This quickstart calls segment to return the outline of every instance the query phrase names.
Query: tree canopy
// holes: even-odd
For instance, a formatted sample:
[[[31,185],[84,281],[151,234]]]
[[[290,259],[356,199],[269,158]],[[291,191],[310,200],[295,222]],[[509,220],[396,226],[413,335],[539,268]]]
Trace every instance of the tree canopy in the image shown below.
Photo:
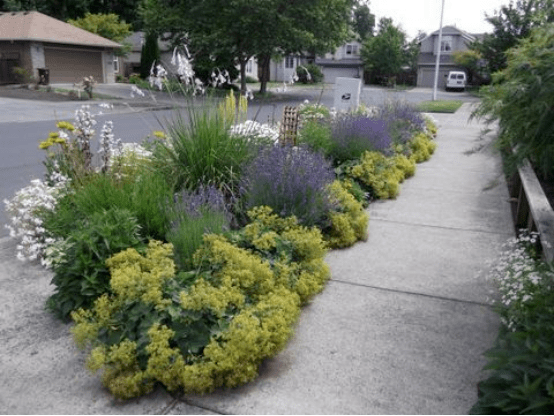
[[[128,53],[132,45],[123,43],[125,39],[133,33],[130,31],[131,25],[120,20],[118,15],[112,13],[108,14],[92,14],[87,12],[84,17],[73,20],[69,18],[68,23],[72,25],[124,45],[122,54]]]
[[[63,21],[70,19],[76,19],[83,18],[86,13],[99,14],[116,14],[122,20],[132,25],[134,30],[138,30],[141,25],[138,15],[138,5],[143,0],[0,0],[0,10],[9,11],[28,11],[35,10]]]
[[[485,34],[482,40],[475,41],[469,46],[472,50],[479,52],[485,61],[490,74],[505,68],[507,64],[506,51],[517,45],[520,40],[526,38],[534,27],[538,27],[550,22],[554,22],[554,13],[553,0],[510,0],[509,4],[501,6],[492,16],[487,15],[486,19],[493,27],[493,32],[490,34]]]
[[[483,97],[479,106],[473,113],[473,117],[481,117],[490,122],[498,120],[500,144],[512,149],[516,162],[527,158],[545,175],[554,175],[554,24],[547,24],[531,31],[530,36],[520,42],[517,47],[510,49],[507,54],[507,65],[505,69],[493,74],[493,84],[482,89]]]
[[[373,36],[373,32],[375,27],[375,15],[371,13],[369,7],[367,3],[358,3],[353,10],[353,28],[356,33],[361,41],[362,41],[369,37]]]
[[[246,62],[253,56],[259,57],[278,54],[301,53],[305,51],[316,53],[323,53],[334,49],[350,37],[350,15],[354,0],[164,0],[145,0],[141,8],[141,13],[145,26],[150,29],[186,37],[191,46],[191,52],[207,53],[214,57],[223,54],[229,54],[240,67],[242,92],[246,90],[245,77]]]
[[[394,25],[392,19],[388,18],[381,18],[379,22],[378,33],[373,37],[368,38],[362,43],[361,56],[365,70],[370,72],[373,78],[383,77],[388,78],[392,77],[400,72],[404,66],[413,66],[414,56],[417,56],[417,45],[407,43],[406,38],[406,34],[398,27]]]

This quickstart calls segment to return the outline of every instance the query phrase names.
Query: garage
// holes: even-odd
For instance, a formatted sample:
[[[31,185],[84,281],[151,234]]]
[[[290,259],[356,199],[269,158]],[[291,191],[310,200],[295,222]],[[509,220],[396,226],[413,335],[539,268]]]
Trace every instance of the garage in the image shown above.
[[[361,76],[361,71],[359,67],[346,67],[342,66],[342,67],[323,66],[321,67],[324,77],[324,83],[335,83],[336,77],[358,78],[362,77]]]
[[[82,50],[70,48],[52,47],[44,46],[45,67],[49,69],[50,83],[75,83],[81,81],[83,77],[92,75],[96,81],[103,82],[103,77],[102,54],[100,51],[86,50]]]

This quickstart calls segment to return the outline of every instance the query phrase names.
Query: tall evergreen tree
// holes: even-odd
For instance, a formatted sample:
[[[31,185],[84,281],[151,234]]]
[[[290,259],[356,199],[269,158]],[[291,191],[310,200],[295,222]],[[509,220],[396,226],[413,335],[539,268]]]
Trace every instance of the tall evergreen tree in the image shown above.
[[[147,79],[150,74],[151,69],[154,62],[158,61],[160,57],[160,53],[158,45],[158,35],[155,31],[150,31],[145,34],[145,39],[142,47],[141,54],[141,61],[140,74],[143,79]]]

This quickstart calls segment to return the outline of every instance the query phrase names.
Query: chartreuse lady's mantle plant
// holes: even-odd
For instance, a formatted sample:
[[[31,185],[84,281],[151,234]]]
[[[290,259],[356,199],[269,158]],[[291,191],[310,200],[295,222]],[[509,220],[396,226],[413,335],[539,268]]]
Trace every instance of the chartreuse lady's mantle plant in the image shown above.
[[[501,327],[494,347],[485,353],[489,363],[483,368],[488,371],[489,377],[479,383],[479,397],[477,403],[471,409],[471,414],[554,414],[554,268],[536,256],[537,234],[523,233],[520,237],[509,240],[500,256],[492,266],[490,274],[499,288],[500,297],[496,303],[496,308],[501,320]]]
[[[128,248],[109,259],[111,295],[105,294],[97,299],[92,309],[80,309],[72,314],[76,324],[72,330],[78,345],[91,348],[87,364],[92,371],[103,370],[102,382],[118,398],[128,398],[147,393],[158,382],[173,390],[180,388],[187,392],[208,392],[219,386],[232,387],[254,379],[262,360],[276,354],[291,336],[301,305],[322,289],[329,276],[329,270],[323,259],[327,250],[319,229],[300,226],[295,217],[280,218],[264,206],[249,211],[251,223],[239,231],[222,235],[212,234],[204,236],[204,242],[194,256],[195,270],[178,272],[173,261],[173,249],[171,245],[151,240],[144,254]]]

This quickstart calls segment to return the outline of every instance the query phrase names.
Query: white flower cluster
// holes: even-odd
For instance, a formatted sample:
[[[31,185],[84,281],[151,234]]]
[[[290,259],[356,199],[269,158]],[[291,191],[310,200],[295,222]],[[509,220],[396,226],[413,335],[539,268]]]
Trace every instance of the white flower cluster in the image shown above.
[[[277,143],[279,139],[279,130],[278,126],[272,126],[268,124],[262,124],[258,122],[250,120],[247,120],[246,122],[239,124],[233,125],[230,129],[231,135],[238,135],[250,138],[256,140],[266,140]]]
[[[163,89],[163,84],[166,80],[167,72],[164,67],[160,64],[156,65],[154,61],[150,71],[149,82],[150,86],[158,88],[160,91]]]
[[[42,226],[42,221],[38,212],[46,210],[50,211],[54,210],[58,199],[67,191],[68,180],[62,176],[57,176],[58,181],[54,186],[50,186],[38,179],[32,180],[30,185],[18,191],[11,200],[4,199],[6,211],[10,217],[10,223],[5,226],[9,230],[11,238],[17,238],[21,240],[17,247],[17,258],[20,260],[43,260],[44,256],[44,252],[47,247],[55,242],[54,239],[46,237],[45,230]]]
[[[526,304],[532,300],[535,294],[543,290],[548,290],[549,286],[553,280],[554,274],[544,263],[536,260],[531,256],[529,249],[537,243],[537,233],[530,233],[523,231],[518,238],[512,238],[505,243],[497,260],[491,266],[488,276],[497,283],[500,295],[500,306],[509,312],[503,314],[502,321],[508,328],[514,330],[520,314],[524,312]]]
[[[110,160],[115,156],[121,154],[123,149],[121,139],[115,139],[113,132],[113,121],[106,121],[102,129],[100,137],[98,153],[100,157],[100,171],[105,172],[110,168]]]
[[[91,113],[89,105],[83,105],[75,111],[75,125],[76,129],[82,133],[78,135],[80,141],[79,145],[82,145],[84,140],[90,140],[95,133],[94,127],[98,122],[94,119],[94,115]]]

